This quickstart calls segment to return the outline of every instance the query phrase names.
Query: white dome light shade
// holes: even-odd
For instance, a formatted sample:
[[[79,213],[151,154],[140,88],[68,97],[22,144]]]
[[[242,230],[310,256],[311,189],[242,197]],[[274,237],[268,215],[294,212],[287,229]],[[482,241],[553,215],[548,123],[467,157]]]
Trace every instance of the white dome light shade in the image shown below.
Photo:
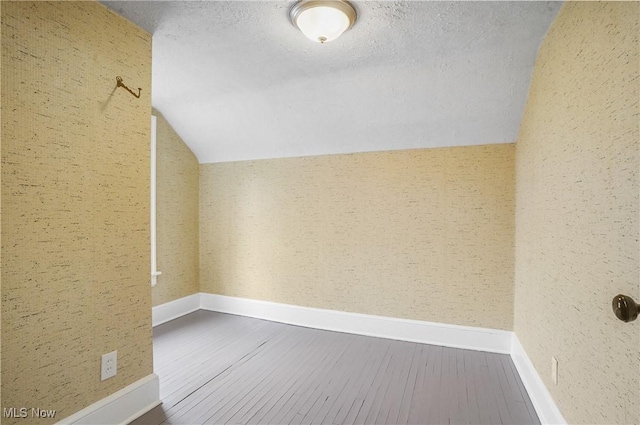
[[[339,0],[303,0],[295,5],[290,12],[291,19],[294,25],[298,27],[306,37],[317,42],[324,43],[338,38],[341,34],[352,26],[355,21],[356,15],[355,11],[349,3]]]
[[[306,37],[314,41],[323,42],[332,41],[341,35],[350,25],[348,17],[340,10],[330,7],[326,7],[320,6],[303,11],[296,21],[297,25]]]

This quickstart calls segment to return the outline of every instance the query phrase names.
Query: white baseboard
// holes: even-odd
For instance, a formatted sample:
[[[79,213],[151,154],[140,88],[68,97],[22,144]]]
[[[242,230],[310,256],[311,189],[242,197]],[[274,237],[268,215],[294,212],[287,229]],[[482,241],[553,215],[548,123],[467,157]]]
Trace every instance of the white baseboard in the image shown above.
[[[305,307],[204,293],[199,293],[155,307],[153,311],[153,325],[155,326],[199,309],[239,315],[313,328],[384,338],[506,354],[510,354],[542,423],[566,425],[566,422],[516,336],[513,332],[507,331],[394,318]]]
[[[511,356],[518,372],[531,400],[542,424],[553,424],[566,425],[567,423],[561,413],[525,351],[519,340],[514,333],[512,339]]]
[[[159,397],[159,380],[156,374],[151,374],[105,398],[58,422],[58,424],[65,425],[79,424],[88,425],[120,424],[125,425],[162,403]]]
[[[200,309],[200,304],[201,294],[197,293],[192,295],[185,297],[163,304],[156,306],[152,308],[152,324],[154,327]]]
[[[305,307],[210,294],[201,292],[201,309],[246,316],[306,327],[399,340],[506,354],[510,353],[512,332],[508,331],[453,325],[337,311]]]

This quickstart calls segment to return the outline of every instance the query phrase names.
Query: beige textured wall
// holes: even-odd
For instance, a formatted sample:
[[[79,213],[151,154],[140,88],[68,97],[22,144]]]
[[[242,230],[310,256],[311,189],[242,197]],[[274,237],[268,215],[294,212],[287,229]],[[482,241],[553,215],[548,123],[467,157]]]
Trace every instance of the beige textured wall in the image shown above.
[[[200,165],[200,266],[201,290],[205,292],[336,310],[510,330],[513,316],[514,145],[491,145],[474,147],[416,150],[252,161]]]
[[[0,409],[3,405],[2,400],[2,362],[1,358],[2,348],[2,310],[1,306],[2,294],[2,250],[0,249]],[[0,84],[0,188],[2,187],[2,163],[1,159],[2,139],[2,133],[1,129],[2,123],[2,84]],[[1,203],[2,196],[2,192],[0,189],[0,247],[2,243],[2,201]],[[0,0],[0,24],[2,21],[2,3]],[[2,75],[1,56],[0,57],[0,83],[2,80]],[[0,29],[0,46],[2,46],[2,32]],[[2,424],[2,416],[0,413],[0,424]],[[1,55],[1,49],[0,54]]]
[[[2,171],[2,407],[37,407],[56,410],[59,420],[152,373],[149,225],[149,146],[150,132],[151,36],[95,2],[2,2],[2,144],[1,149]],[[100,354],[118,349],[118,376],[100,382]],[[115,77],[120,75],[129,86],[142,88],[142,98],[136,99],[122,89],[115,89]],[[5,423],[44,424],[54,421],[29,418],[21,420],[5,419]]]
[[[157,118],[156,147],[157,147],[156,212],[157,261],[158,269],[163,273],[158,278],[158,283],[152,290],[152,300],[154,306],[199,292],[198,246],[199,234],[199,164],[196,157],[159,112],[153,111]]]
[[[516,261],[515,331],[569,424],[640,424],[640,323],[625,324],[614,317],[610,300],[618,293],[625,293],[640,301],[638,225],[639,209],[639,76],[638,35],[639,3],[565,3],[542,45],[536,64],[526,111],[517,143]],[[559,359],[559,381],[557,386],[551,382],[551,355]]]

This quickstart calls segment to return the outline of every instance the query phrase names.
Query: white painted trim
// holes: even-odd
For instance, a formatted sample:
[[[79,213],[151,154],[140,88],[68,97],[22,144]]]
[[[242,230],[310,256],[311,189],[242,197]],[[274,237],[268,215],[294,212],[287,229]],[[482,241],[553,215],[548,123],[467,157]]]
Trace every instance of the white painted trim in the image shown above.
[[[445,324],[312,308],[204,293],[198,293],[153,308],[153,327],[200,309],[245,316],[307,327],[370,336],[490,352],[510,354],[540,419],[543,424],[567,424],[515,334],[509,331]]]
[[[162,274],[157,270],[156,229],[156,186],[157,175],[156,171],[157,157],[156,153],[157,141],[156,133],[157,131],[157,117],[153,115],[151,117],[151,129],[150,152],[150,244],[151,266],[151,287],[156,286],[157,282],[157,277]]]
[[[152,324],[154,327],[200,309],[201,297],[201,293],[198,293],[156,306],[152,308]]]
[[[156,374],[151,374],[105,398],[58,422],[58,424],[65,425],[77,424],[90,425],[101,425],[106,424],[125,425],[162,403],[159,397],[159,380]]]
[[[511,338],[512,332],[508,331],[437,323],[320,309],[203,293],[201,293],[200,307],[205,310],[241,315],[312,328],[407,341],[490,352],[509,354],[511,349]]]
[[[515,333],[512,337],[511,356],[514,363],[524,385],[532,402],[542,424],[555,424],[566,425],[567,423],[554,401],[552,397],[521,344]]]

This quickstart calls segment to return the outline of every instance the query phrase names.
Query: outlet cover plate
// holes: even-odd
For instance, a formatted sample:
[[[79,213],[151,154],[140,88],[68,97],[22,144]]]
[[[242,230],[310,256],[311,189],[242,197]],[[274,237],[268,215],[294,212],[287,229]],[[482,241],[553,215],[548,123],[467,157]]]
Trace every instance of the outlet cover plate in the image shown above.
[[[112,352],[102,355],[101,360],[101,382],[116,375],[117,371],[117,350]]]
[[[552,356],[552,362],[551,375],[553,383],[556,385],[558,384],[558,359]]]

